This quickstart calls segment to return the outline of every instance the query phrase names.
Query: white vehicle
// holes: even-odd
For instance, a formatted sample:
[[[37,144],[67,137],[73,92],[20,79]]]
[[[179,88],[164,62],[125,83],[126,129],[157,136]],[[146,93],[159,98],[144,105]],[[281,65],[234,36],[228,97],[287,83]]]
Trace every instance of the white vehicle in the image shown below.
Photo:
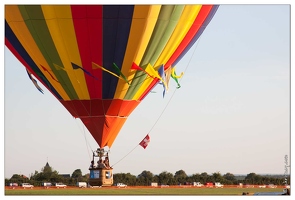
[[[87,183],[85,182],[77,182],[76,186],[80,188],[86,188],[87,187]]]
[[[14,188],[19,186],[18,185],[17,183],[10,183],[9,185],[12,189],[16,189]]]
[[[257,187],[262,188],[266,188],[266,185],[260,185]]]
[[[34,186],[28,183],[22,183],[22,187],[25,189],[28,188],[32,189]]]
[[[198,187],[203,187],[204,185],[202,183],[198,182],[193,182],[193,186]]]
[[[42,186],[45,186],[43,187],[47,189],[52,186],[52,183],[48,182],[44,182],[43,181]]]
[[[218,188],[223,188],[224,185],[219,182],[215,182],[215,187]]]
[[[68,186],[62,183],[57,183],[55,184],[56,188],[66,188]]]
[[[271,188],[277,188],[277,185],[271,184],[269,184],[268,187]]]
[[[122,187],[126,188],[128,186],[126,184],[122,183],[117,183],[117,185],[116,186],[121,188]]]
[[[154,182],[152,182],[151,185],[153,187],[158,187],[158,183]]]

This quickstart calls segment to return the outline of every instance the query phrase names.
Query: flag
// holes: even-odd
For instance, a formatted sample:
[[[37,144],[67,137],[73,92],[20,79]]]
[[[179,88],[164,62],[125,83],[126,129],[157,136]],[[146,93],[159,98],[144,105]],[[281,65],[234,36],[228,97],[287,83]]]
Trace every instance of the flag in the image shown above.
[[[51,84],[49,83],[47,79],[42,73],[43,72],[35,72],[37,76],[39,76],[49,88],[53,89]]]
[[[99,65],[93,62],[92,63],[92,69],[100,69],[112,75],[125,81],[127,80],[125,80],[121,77],[114,73]]]
[[[164,70],[164,66],[162,65],[161,65],[158,71],[161,77],[161,79],[162,83],[159,84],[162,84],[164,89],[163,94],[163,98],[165,95],[165,93],[167,89],[167,84],[165,78],[166,78]]]
[[[131,69],[135,70],[139,70],[144,71],[143,69],[139,67],[136,63],[133,62],[131,68]]]
[[[177,85],[177,89],[179,89],[181,87],[178,81],[179,80],[177,79],[182,77],[184,73],[182,71],[181,74],[178,76],[177,76],[175,71],[175,67],[173,67],[172,70],[171,76],[176,82],[178,86]]]
[[[72,64],[72,68],[75,70],[77,69],[81,69],[81,70],[85,72],[83,73],[85,73],[97,80],[99,80],[89,72],[81,67],[75,64],[76,63],[70,63]]]
[[[165,75],[166,76],[165,79],[167,87],[167,90],[169,90],[169,85],[172,69],[171,71],[171,67],[170,67],[164,72],[166,72]]]
[[[184,72],[181,72],[181,74],[177,76],[175,71],[175,67],[173,67],[172,70],[172,77],[178,78],[182,78],[182,77],[184,74]]]
[[[41,65],[41,67],[42,67],[44,71],[48,72],[52,79],[58,82],[59,82],[59,81],[55,79],[51,73],[50,74],[49,70],[46,69],[48,68],[46,68]]]
[[[125,81],[128,85],[130,85],[126,77],[121,71],[118,66],[114,63],[113,64],[113,65],[115,69],[117,72],[117,73],[121,74],[120,75]]]
[[[132,67],[131,65],[131,69],[136,70],[140,70],[144,72],[150,77],[154,79],[157,78],[161,80],[161,77],[159,75],[158,71],[157,71],[153,68],[151,64],[148,64],[145,69],[143,69],[133,62]]]
[[[140,70],[144,72],[149,76],[152,78],[155,78],[153,76],[146,71],[140,67],[135,63],[133,61],[132,67],[131,65],[131,69],[136,70]]]
[[[159,74],[158,71],[157,71],[153,68],[151,64],[148,64],[146,68],[145,69],[145,70],[149,75],[150,76],[155,79],[156,78],[160,79],[161,80],[162,79]]]
[[[148,145],[150,141],[150,138],[148,134],[145,136],[145,138],[138,144],[141,145],[145,150]]]
[[[44,94],[44,93],[42,89],[38,84],[36,80],[33,78],[31,73],[26,69],[28,75],[31,80],[37,89],[43,94]]]

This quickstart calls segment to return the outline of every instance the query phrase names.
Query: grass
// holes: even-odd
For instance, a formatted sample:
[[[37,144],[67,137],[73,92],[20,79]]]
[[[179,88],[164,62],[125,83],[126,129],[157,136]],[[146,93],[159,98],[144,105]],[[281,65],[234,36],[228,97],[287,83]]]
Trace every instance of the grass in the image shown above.
[[[209,196],[218,195],[240,195],[244,192],[251,194],[258,192],[282,192],[283,188],[135,188],[132,187],[128,188],[81,188],[83,189],[74,188],[58,189],[54,188],[46,189],[16,189],[12,190],[12,189],[5,190],[5,195],[211,195]]]

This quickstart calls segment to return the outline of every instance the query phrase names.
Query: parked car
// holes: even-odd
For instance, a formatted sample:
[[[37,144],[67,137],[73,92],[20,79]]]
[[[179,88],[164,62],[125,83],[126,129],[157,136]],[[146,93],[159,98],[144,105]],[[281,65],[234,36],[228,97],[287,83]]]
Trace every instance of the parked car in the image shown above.
[[[198,187],[203,187],[204,185],[202,183],[198,182],[193,182],[193,186]]]
[[[52,186],[52,183],[48,182],[43,182],[42,185],[43,186],[47,189]]]
[[[87,187],[87,183],[85,182],[77,182],[76,185],[77,187],[82,188],[86,188]]]
[[[219,182],[215,182],[215,187],[218,188],[223,188],[225,186]]]
[[[266,185],[260,185],[257,187],[262,188],[266,188]]]
[[[166,188],[164,187],[171,187],[168,185],[163,184],[159,187],[164,188],[162,187]]]
[[[17,187],[18,185],[18,183],[10,183],[9,186],[13,187]]]
[[[206,185],[206,187],[212,188],[213,187],[213,183],[211,182],[207,182]]]
[[[57,183],[55,184],[56,188],[66,188],[68,186],[62,183]]]
[[[32,189],[34,186],[29,183],[22,183],[22,187],[25,189],[28,188]]]
[[[18,187],[18,183],[10,183],[9,186],[13,189],[15,189],[15,187]]]
[[[254,185],[247,184],[246,183],[245,188],[254,188]]]
[[[126,188],[128,186],[126,184],[122,183],[117,183],[116,186],[121,188],[122,187]]]
[[[270,185],[269,183],[268,188],[277,188],[277,185],[271,184]]]

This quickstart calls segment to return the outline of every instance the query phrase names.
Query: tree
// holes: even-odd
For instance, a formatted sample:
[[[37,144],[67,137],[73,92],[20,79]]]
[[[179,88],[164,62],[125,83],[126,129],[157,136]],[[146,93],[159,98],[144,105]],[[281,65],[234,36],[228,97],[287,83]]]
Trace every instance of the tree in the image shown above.
[[[126,184],[129,185],[133,186],[136,185],[136,176],[129,173],[127,173],[126,175],[125,173],[124,179],[126,180]]]
[[[158,175],[154,175],[152,181],[152,182],[159,183],[159,176]]]
[[[50,178],[49,182],[61,182],[62,181],[62,177],[60,176],[56,170],[54,170],[51,175]]]
[[[72,173],[71,177],[77,179],[81,178],[82,177],[82,173],[81,169],[77,169]]]
[[[215,182],[219,182],[223,183],[224,182],[223,179],[222,174],[221,176],[220,172],[216,172],[212,174],[213,181]]]
[[[223,175],[224,179],[228,180],[229,181],[235,181],[236,179],[234,175],[234,174],[227,172],[229,173],[227,173]]]
[[[142,173],[137,176],[138,181],[137,183],[141,184],[139,185],[143,185],[147,186],[152,184],[150,183],[153,182],[153,177],[154,175],[149,171],[144,170]]]
[[[160,173],[158,177],[159,179],[160,184],[163,185],[175,185],[175,182],[173,174],[166,171],[165,171],[161,173]]]
[[[184,184],[186,182],[187,176],[187,175],[184,170],[180,170],[176,172],[174,176],[174,180],[179,184]]]
[[[136,176],[129,174],[131,173],[124,174],[126,173],[117,173],[119,174],[115,174],[113,175],[114,183],[124,183],[128,185],[136,185]]]
[[[41,186],[42,182],[59,182],[63,180],[63,178],[57,174],[59,173],[51,167],[48,162],[47,162],[45,166],[41,169],[41,172],[39,172],[35,170],[35,173],[33,174],[31,174],[31,180],[32,180],[34,185],[37,186]]]
[[[203,185],[204,183],[201,179],[201,175],[198,173],[195,174],[194,173],[191,177],[192,182],[201,182]]]
[[[257,181],[257,175],[254,173],[251,173],[247,174],[247,176],[245,178],[246,183],[251,184],[255,184],[255,178]]]
[[[10,182],[21,184],[21,183],[28,182],[28,179],[22,175],[17,174],[13,174],[13,175],[10,180]]]
[[[227,172],[229,173],[224,174],[223,176],[224,182],[225,180],[224,184],[230,184],[228,185],[238,184],[238,181],[234,175],[234,174]]]
[[[210,182],[211,180],[210,176],[205,172],[204,172],[200,174],[200,178],[201,182],[205,184],[206,182]]]

